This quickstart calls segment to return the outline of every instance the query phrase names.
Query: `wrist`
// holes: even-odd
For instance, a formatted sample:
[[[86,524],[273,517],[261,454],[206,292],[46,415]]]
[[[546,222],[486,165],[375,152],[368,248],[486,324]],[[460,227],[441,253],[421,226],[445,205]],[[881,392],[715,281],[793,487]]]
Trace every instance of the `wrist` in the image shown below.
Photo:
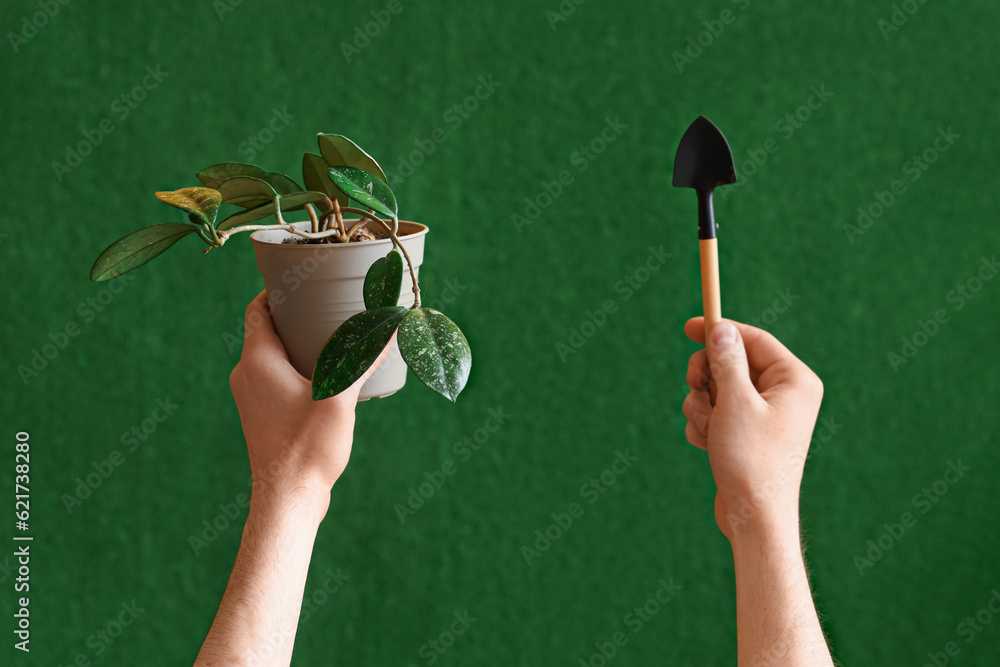
[[[330,502],[330,487],[317,482],[303,480],[293,484],[263,486],[252,491],[248,518],[265,518],[274,517],[284,520],[289,519],[318,526],[325,516]]]
[[[731,539],[743,535],[778,535],[790,531],[798,533],[798,490],[781,489],[772,487],[752,488],[745,486],[742,490],[735,492],[734,485],[730,485],[718,493],[716,504],[716,518],[722,532]]]
[[[801,554],[801,544],[797,509],[783,509],[769,507],[760,509],[748,517],[731,516],[723,531],[729,540],[735,556],[750,550],[785,551],[793,551],[797,554]]]

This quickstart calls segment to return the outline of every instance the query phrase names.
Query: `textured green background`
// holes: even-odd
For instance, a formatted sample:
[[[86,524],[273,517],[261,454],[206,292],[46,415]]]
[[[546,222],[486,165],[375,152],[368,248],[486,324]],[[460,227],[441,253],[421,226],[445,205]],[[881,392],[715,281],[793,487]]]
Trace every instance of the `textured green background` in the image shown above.
[[[452,12],[426,0],[410,1],[348,64],[340,48],[384,3],[242,3],[220,17],[208,0],[196,3],[69,2],[15,53],[9,35],[0,49],[4,87],[2,148],[3,424],[0,541],[11,546],[13,436],[30,430],[32,444],[32,654],[12,650],[12,576],[0,554],[0,630],[5,664],[64,665],[83,655],[97,665],[180,664],[192,661],[213,617],[235,554],[245,513],[196,557],[188,541],[248,487],[246,450],[226,379],[239,354],[225,344],[261,282],[245,238],[206,257],[190,239],[145,268],[90,322],[80,304],[102,292],[86,278],[95,255],[112,240],[138,226],[177,219],[151,192],[194,184],[193,170],[220,161],[249,158],[238,147],[284,109],[294,117],[252,161],[294,174],[316,131],[343,132],[360,142],[391,171],[438,127],[448,137],[397,190],[403,216],[432,226],[422,284],[429,299],[443,296],[449,280],[465,288],[446,309],[467,333],[476,354],[472,380],[454,408],[412,379],[403,394],[360,406],[354,454],[317,540],[307,597],[338,567],[351,578],[300,627],[293,664],[429,665],[423,646],[448,628],[454,612],[466,610],[477,620],[436,665],[578,665],[620,629],[629,638],[612,665],[718,665],[735,663],[733,568],[727,543],[712,522],[713,483],[704,454],[683,441],[683,374],[694,345],[683,338],[682,322],[699,311],[694,196],[669,187],[674,150],[685,127],[702,112],[723,128],[741,162],[771,139],[779,148],[730,196],[719,202],[724,314],[741,320],[759,318],[826,381],[823,416],[840,428],[809,460],[801,506],[816,594],[836,655],[848,665],[917,664],[957,640],[956,665],[991,665],[1000,647],[1000,620],[965,641],[955,626],[984,607],[1000,581],[995,524],[999,388],[995,372],[1000,279],[989,281],[959,310],[947,297],[997,251],[995,163],[1000,59],[992,45],[1000,8],[989,2],[930,1],[885,39],[876,23],[894,12],[890,2],[585,2],[553,29],[545,14],[559,3],[478,2]],[[402,525],[392,508],[449,458],[459,464],[456,474]],[[585,513],[529,568],[520,550],[574,501]],[[852,244],[843,227],[897,178],[909,189]],[[16,369],[70,321],[82,331],[26,386]],[[71,514],[60,498],[117,449],[125,462]],[[918,522],[861,577],[853,560],[908,510]],[[941,308],[950,318],[909,363],[894,371],[886,357]],[[609,298],[620,308],[563,363],[555,347]],[[500,406],[511,418],[471,459],[462,462],[451,449]],[[518,231],[510,220],[565,169],[574,179],[533,224]],[[106,117],[114,129],[61,183],[52,166]],[[684,588],[636,634],[624,618],[670,578]],[[168,396],[179,408],[133,453],[119,439]],[[610,465],[619,449],[639,460],[591,505],[579,487]],[[627,302],[614,284],[646,261],[651,244],[673,254]],[[672,58],[727,8],[735,18],[681,73]],[[915,182],[902,170],[948,126],[961,137]],[[923,515],[912,500],[958,460],[971,469]],[[583,173],[571,155],[600,135],[608,116],[628,126]],[[132,600],[145,610],[108,648],[90,638]],[[148,65],[168,74],[125,119],[113,102],[141,83]],[[480,75],[502,84],[457,128],[446,113],[475,91]],[[833,95],[791,134],[777,123],[806,103],[815,85]],[[18,32],[39,5],[21,0],[5,4],[2,32]],[[785,313],[767,313],[779,289],[798,297]]]

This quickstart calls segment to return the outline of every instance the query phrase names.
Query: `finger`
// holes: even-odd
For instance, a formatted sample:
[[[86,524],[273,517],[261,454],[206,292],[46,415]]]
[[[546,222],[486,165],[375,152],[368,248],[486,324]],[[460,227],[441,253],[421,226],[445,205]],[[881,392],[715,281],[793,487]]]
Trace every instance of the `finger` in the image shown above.
[[[372,377],[380,366],[388,359],[393,350],[393,346],[396,339],[396,332],[392,337],[380,354],[368,369],[349,387],[333,398],[345,398],[353,403],[357,403],[362,388],[366,381]]]
[[[685,429],[686,438],[689,443],[703,450],[707,450],[707,437],[699,432],[697,430],[693,423],[689,421]]]
[[[709,392],[705,390],[697,390],[689,392],[682,405],[682,412],[689,421],[694,421],[700,432],[707,434],[707,429],[709,420],[713,411],[713,407],[710,400]]]
[[[736,326],[743,338],[748,361],[751,368],[763,369],[792,355],[773,335],[766,331],[750,325],[731,320],[727,320]],[[699,316],[689,319],[685,324],[685,333],[692,341],[702,344],[706,344],[704,318]]]
[[[699,350],[692,355],[689,361],[686,377],[687,385],[692,389],[708,389],[710,378],[707,353],[706,350]]]
[[[701,344],[705,344],[705,336],[704,317],[698,316],[690,319],[685,323],[684,332],[694,342]]]
[[[711,329],[707,349],[712,382],[717,386],[719,400],[728,395],[735,397],[757,397],[758,393],[751,380],[748,361],[743,339],[737,327],[728,320],[722,320]]]
[[[789,350],[769,332],[752,326],[735,323],[742,336],[749,366],[761,373],[772,366],[786,364],[797,360]]]
[[[687,439],[690,443],[703,449],[707,448],[707,440],[710,417],[713,410],[707,390],[691,391],[686,398],[682,407],[682,411],[688,419],[685,431]]]
[[[288,355],[273,325],[268,304],[266,290],[264,290],[251,301],[246,310],[245,317],[244,343],[241,358],[247,358],[262,351],[272,355],[279,355],[288,362]]]
[[[355,384],[360,388],[377,370],[389,357],[393,351],[397,333],[394,333],[391,339],[371,366],[359,379]],[[399,352],[394,353],[398,355]]]

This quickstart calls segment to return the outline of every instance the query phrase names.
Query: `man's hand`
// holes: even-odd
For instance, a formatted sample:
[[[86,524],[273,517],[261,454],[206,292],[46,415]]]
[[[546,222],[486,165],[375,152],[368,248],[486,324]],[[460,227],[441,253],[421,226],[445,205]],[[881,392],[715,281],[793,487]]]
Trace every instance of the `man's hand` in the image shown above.
[[[686,435],[690,443],[707,451],[717,487],[716,518],[722,531],[731,541],[740,527],[798,523],[798,499],[804,464],[823,393],[823,385],[817,376],[768,332],[747,325],[724,321],[713,329],[707,350],[700,350],[691,357],[687,372],[687,383],[692,390],[683,403],[683,411],[688,420]],[[694,342],[705,343],[704,319],[699,317],[686,322],[685,332]],[[708,388],[709,370],[711,379],[717,386],[716,406],[711,405]]]
[[[357,400],[362,386],[388,354],[388,347],[368,371],[352,386],[340,394],[321,401],[312,401],[310,382],[299,374],[290,363],[286,352],[273,326],[267,306],[266,292],[261,292],[247,307],[244,343],[241,359],[230,375],[230,385],[239,413],[248,448],[253,479],[253,495],[260,498],[263,493],[292,494],[303,492],[329,499],[329,491],[347,466],[351,450]]]
[[[707,451],[717,487],[715,514],[720,528],[729,539],[733,550],[736,585],[739,666],[776,665],[811,667],[834,665],[813,603],[801,549],[798,516],[799,489],[808,449],[823,393],[822,383],[815,374],[766,331],[724,320],[713,328],[707,349],[695,353],[688,364],[687,383],[692,389],[682,407],[689,421],[686,430],[689,442]],[[704,318],[694,318],[685,325],[686,334],[696,342],[705,343]],[[716,405],[711,405],[708,388],[709,379],[717,385]]]
[[[207,667],[218,665],[289,665],[315,536],[330,504],[330,489],[346,468],[352,446],[355,409],[361,386],[388,354],[388,346],[370,370],[342,394],[317,402],[312,399],[311,384],[294,369],[274,329],[267,307],[266,293],[260,293],[247,308],[243,355],[229,378],[247,442],[253,480],[249,512],[233,571],[217,614],[195,664]]]

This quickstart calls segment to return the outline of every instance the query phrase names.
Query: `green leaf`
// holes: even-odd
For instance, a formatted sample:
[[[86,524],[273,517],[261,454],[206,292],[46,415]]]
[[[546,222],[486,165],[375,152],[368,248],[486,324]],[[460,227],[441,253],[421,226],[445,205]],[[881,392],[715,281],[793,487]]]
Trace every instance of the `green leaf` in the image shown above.
[[[187,212],[189,220],[194,224],[210,227],[215,221],[222,197],[221,193],[212,188],[188,187],[173,191],[163,191],[154,193],[157,199]]]
[[[313,400],[320,400],[336,395],[348,388],[364,374],[377,359],[408,312],[405,307],[394,306],[361,312],[347,320],[335,331],[322,350],[314,368],[312,387]]]
[[[261,179],[247,176],[237,176],[225,180],[217,185],[217,190],[222,194],[222,203],[239,205],[248,208],[259,206],[273,200],[276,192],[270,184]]]
[[[131,233],[115,242],[103,251],[96,261],[90,273],[91,280],[97,282],[105,281],[117,277],[146,263],[166,250],[186,235],[196,232],[199,228],[183,223],[169,223],[150,226]]]
[[[284,195],[295,193],[304,190],[291,177],[279,172],[268,172],[256,165],[234,162],[227,162],[214,165],[196,172],[198,179],[207,187],[217,189],[222,182],[235,177],[242,176],[254,178],[265,181],[279,194]]]
[[[384,183],[388,183],[385,174],[375,160],[366,152],[345,136],[337,134],[328,134],[321,133],[317,135],[321,154],[329,167],[341,166],[354,167],[375,175]]]
[[[395,196],[389,186],[370,173],[354,167],[329,167],[328,173],[335,186],[348,197],[375,211],[393,219],[397,219],[397,204]]]
[[[397,306],[400,295],[404,269],[402,256],[393,249],[386,257],[377,259],[370,267],[365,278],[363,289],[364,300],[366,309],[371,310],[383,307]]]
[[[467,383],[472,363],[470,347],[461,330],[448,318],[438,311],[428,308],[417,308],[409,311],[400,323],[398,341],[401,354],[408,366],[425,385],[454,402]]]
[[[237,212],[229,216],[219,223],[216,228],[221,231],[237,226],[251,223],[274,214],[275,210],[274,201],[256,207]],[[282,211],[293,210],[305,204],[322,200],[325,196],[322,192],[304,191],[281,197],[280,206]]]
[[[329,166],[321,155],[306,152],[303,157],[303,176],[306,188],[310,190],[324,192],[329,198],[338,200],[342,207],[349,205],[349,198],[337,189],[330,178],[328,172]]]

